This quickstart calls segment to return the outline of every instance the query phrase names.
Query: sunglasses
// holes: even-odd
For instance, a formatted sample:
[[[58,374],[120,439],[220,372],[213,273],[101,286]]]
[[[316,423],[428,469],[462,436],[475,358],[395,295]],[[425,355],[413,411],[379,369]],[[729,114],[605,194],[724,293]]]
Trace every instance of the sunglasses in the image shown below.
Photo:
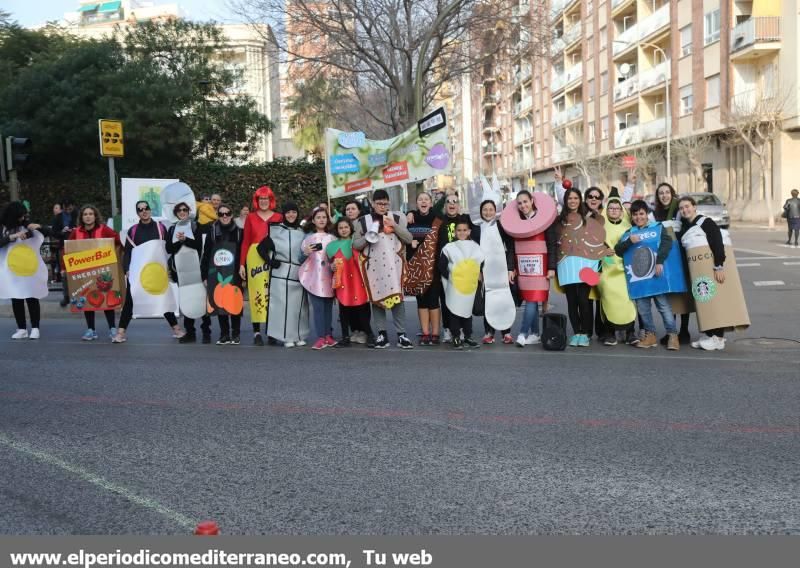
[[[137,208],[137,212],[140,213],[144,212],[145,211],[149,211],[151,208],[148,206],[144,206],[146,207],[141,207]]]
[[[598,200],[602,198],[598,195],[591,195],[587,196],[587,200],[588,199]]]
[[[384,207],[388,207],[390,203],[386,202],[374,202],[374,205],[377,206]]]
[[[232,213],[229,211],[220,211],[219,214],[220,217],[228,217],[232,216]]]
[[[185,207],[184,207],[177,209],[177,212],[190,212],[190,209]]]
[[[457,204],[459,203],[458,200],[446,200],[446,203],[449,204]]]

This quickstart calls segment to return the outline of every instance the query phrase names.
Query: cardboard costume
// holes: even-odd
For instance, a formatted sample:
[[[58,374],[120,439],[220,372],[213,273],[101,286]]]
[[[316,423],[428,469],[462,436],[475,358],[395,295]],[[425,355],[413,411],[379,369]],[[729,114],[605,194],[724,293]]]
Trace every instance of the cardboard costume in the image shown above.
[[[492,328],[502,330],[510,329],[516,317],[516,305],[510,287],[508,274],[509,270],[506,260],[506,249],[500,231],[498,219],[487,222],[482,220],[480,228],[480,248],[485,259],[483,267],[484,303],[484,317]]]
[[[331,234],[315,232],[308,235],[302,242],[301,249],[305,249],[309,244],[318,248],[309,254],[299,269],[298,276],[302,285],[307,291],[315,296],[327,298],[332,298],[334,294],[332,285],[333,275],[330,263],[326,254],[326,246],[335,239]]]
[[[302,244],[305,234],[301,229],[280,223],[270,226],[270,238],[274,246],[273,258],[281,264],[272,270],[269,286],[269,318],[268,335],[282,342],[297,342],[306,338],[309,334],[309,310],[307,293],[300,282],[298,273],[301,266]]]
[[[361,269],[371,302],[384,309],[391,309],[396,305],[403,301],[403,278],[405,267],[405,260],[403,254],[403,244],[393,231],[387,232],[381,223],[373,219],[371,214],[358,219],[362,234],[366,235],[368,244],[364,249],[360,258]],[[406,227],[406,222],[405,216],[397,213],[390,213],[396,225]]]
[[[133,301],[133,316],[137,318],[142,317],[162,317],[165,313],[177,311],[178,307],[177,299],[170,284],[167,267],[168,260],[164,239],[155,239],[134,246],[131,252],[131,260],[129,270],[130,293]],[[163,227],[158,223],[159,234],[163,233]],[[134,225],[133,229],[139,225]]]
[[[117,251],[117,239],[105,237],[71,239],[80,229],[75,229],[69,240],[65,241],[63,262],[69,294],[70,310],[74,313],[80,312],[106,310],[120,308],[123,302],[125,278]],[[98,226],[96,233],[114,235],[113,231],[104,226]]]
[[[601,222],[590,216],[584,217],[575,212],[567,214],[566,224],[558,222],[556,226],[558,237],[558,250],[557,273],[559,286],[584,283],[594,286],[600,278],[598,273],[600,261],[604,256],[607,248],[604,243],[605,239],[605,230]]]
[[[361,273],[358,260],[358,252],[352,249],[352,238],[335,240],[328,244],[325,251],[334,271],[333,288],[337,299],[340,305],[349,307],[360,306],[369,302],[368,294]]]
[[[404,293],[411,296],[421,295],[425,293],[432,284],[435,272],[438,233],[442,222],[438,217],[429,228],[423,227],[408,227],[415,240],[420,242],[412,257],[408,260],[404,276],[403,287]]]
[[[705,233],[701,227],[702,223],[715,223],[710,218],[704,218],[686,231],[681,238],[688,262],[690,289],[696,307],[698,327],[701,332],[720,328],[727,330],[743,330],[749,327],[750,321],[745,299],[730,237],[728,231],[721,230],[725,256],[724,270],[725,274],[724,283],[720,284],[714,279],[714,258]]]
[[[517,262],[518,284],[523,300],[530,302],[547,302],[550,285],[547,275],[548,258],[545,231],[551,226],[557,215],[557,209],[554,200],[545,192],[533,192],[532,197],[535,208],[535,215],[528,219],[522,219],[515,200],[507,204],[500,217],[500,222],[505,232],[514,238],[515,252]],[[507,329],[508,327],[498,327],[492,326],[498,329]]]
[[[233,238],[225,238],[222,227],[216,222],[212,227],[205,244],[207,251],[205,256],[208,270],[207,279],[208,312],[214,315],[221,316],[229,315],[238,316],[242,314],[244,301],[238,269],[240,265],[237,261],[241,242],[241,230],[235,226],[229,229],[228,235]]]
[[[45,298],[48,294],[47,282],[48,276],[47,268],[41,256],[40,251],[44,238],[43,233],[33,229],[31,236],[24,240],[18,240],[0,248],[0,298],[7,299]],[[18,231],[25,230],[21,226]]]
[[[480,246],[472,240],[457,240],[445,246],[441,254],[447,258],[449,278],[442,277],[447,307],[453,314],[465,318],[471,318],[482,265],[485,258]]]
[[[604,258],[602,262],[602,268],[598,285],[603,313],[607,321],[618,326],[624,326],[636,320],[636,305],[629,297],[623,259],[616,255],[611,255]],[[626,213],[623,209],[623,217],[617,224],[607,219],[604,226],[606,233],[606,244],[613,249],[631,225]],[[621,205],[621,201],[617,197],[616,199]]]
[[[685,292],[687,289],[679,245],[676,240],[672,240],[670,252],[663,264],[663,273],[659,278],[655,275],[657,255],[662,231],[667,230],[659,223],[651,222],[643,228],[634,227],[620,240],[626,240],[630,235],[637,234],[642,239],[624,252],[623,259],[626,279],[630,298],[634,300],[658,295]]]

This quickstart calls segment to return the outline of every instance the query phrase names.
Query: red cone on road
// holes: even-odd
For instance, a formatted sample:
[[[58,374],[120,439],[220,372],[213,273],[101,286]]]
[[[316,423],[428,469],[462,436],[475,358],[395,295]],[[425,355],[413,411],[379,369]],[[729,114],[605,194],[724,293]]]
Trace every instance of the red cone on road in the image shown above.
[[[194,532],[195,535],[202,536],[214,536],[219,535],[219,528],[216,522],[212,521],[203,521],[198,524]]]

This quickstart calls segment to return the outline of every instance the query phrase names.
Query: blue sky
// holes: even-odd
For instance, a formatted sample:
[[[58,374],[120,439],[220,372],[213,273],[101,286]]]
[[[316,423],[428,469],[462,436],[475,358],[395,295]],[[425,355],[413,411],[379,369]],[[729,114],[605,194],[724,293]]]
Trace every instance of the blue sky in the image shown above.
[[[51,20],[58,20],[62,18],[64,13],[75,10],[79,4],[79,0],[44,0],[39,2],[28,0],[3,0],[2,9],[12,14],[13,19],[17,20],[22,26],[31,26],[44,23]],[[226,4],[225,0],[154,0],[154,4],[166,4],[177,3],[191,19],[200,20],[214,20],[224,23],[230,23],[238,20]]]

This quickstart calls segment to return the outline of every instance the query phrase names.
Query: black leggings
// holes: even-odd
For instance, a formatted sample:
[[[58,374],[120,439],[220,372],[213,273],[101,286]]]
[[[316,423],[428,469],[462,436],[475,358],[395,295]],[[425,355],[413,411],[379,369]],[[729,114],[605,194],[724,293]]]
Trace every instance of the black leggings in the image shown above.
[[[222,336],[228,336],[239,337],[240,333],[241,315],[219,315],[218,320]]]
[[[95,311],[85,311],[84,314],[88,329],[95,330]],[[115,314],[114,310],[103,310],[103,312],[109,328],[110,329],[115,327]]]
[[[458,339],[462,331],[465,339],[471,339],[473,329],[472,322],[472,317],[462,317],[451,313],[449,317],[450,323],[449,329],[454,339]]]
[[[345,306],[340,303],[339,307],[340,321],[343,339],[349,337],[351,331],[362,331],[368,335],[372,335],[370,323],[370,318],[371,312],[369,302],[358,306]]]
[[[40,312],[41,314],[39,298],[28,298],[26,299],[12,299],[12,308],[18,329],[27,329],[25,313],[25,303],[27,303],[32,328],[39,328],[40,322]]]
[[[590,289],[589,285],[582,283],[577,283],[563,286],[564,291],[567,299],[569,318],[574,334],[583,334],[588,335],[592,327],[592,323],[593,315],[591,303],[589,299]]]
[[[123,329],[127,329],[132,319],[132,313],[133,307],[132,296],[130,292],[130,286],[127,282],[127,291],[120,318],[119,327]],[[176,316],[171,311],[163,314],[164,317],[171,327],[177,326],[178,322]]]

